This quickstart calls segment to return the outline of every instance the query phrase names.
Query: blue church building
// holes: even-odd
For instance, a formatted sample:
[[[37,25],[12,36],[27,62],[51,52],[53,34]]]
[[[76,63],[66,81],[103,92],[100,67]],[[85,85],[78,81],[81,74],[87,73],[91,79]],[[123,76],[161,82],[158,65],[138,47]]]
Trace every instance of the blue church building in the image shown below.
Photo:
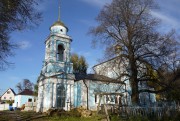
[[[81,74],[73,74],[73,64],[70,60],[70,52],[72,39],[67,33],[69,28],[61,21],[59,16],[58,22],[57,20],[50,28],[50,33],[45,42],[45,58],[42,69],[40,75],[38,79],[38,96],[37,107],[36,112],[45,112],[50,109],[53,108],[68,110],[81,106],[90,110],[97,110],[97,108],[101,93],[109,93],[110,95],[106,95],[104,103],[113,105],[114,104],[126,103],[127,105],[131,105],[131,88],[129,82],[129,80],[124,78],[119,81],[115,80],[115,77],[113,73],[110,69],[105,72],[99,71],[103,69],[104,65],[108,65],[110,61],[99,64],[93,67],[96,73],[87,75]],[[151,93],[151,98],[146,100],[151,102],[155,102],[155,95]],[[110,93],[114,94],[115,93],[120,93],[123,95],[112,95]]]

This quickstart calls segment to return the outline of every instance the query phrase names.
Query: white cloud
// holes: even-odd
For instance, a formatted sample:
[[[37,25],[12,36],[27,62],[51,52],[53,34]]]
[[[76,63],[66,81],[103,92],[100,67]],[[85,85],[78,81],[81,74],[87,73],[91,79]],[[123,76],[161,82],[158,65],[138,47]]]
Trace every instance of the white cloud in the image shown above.
[[[58,1],[43,1],[38,3],[40,4],[34,7],[37,9],[37,10],[43,12],[41,11],[46,11],[48,8],[48,6],[52,6],[54,2],[55,4],[55,2],[58,3]]]
[[[92,54],[89,52],[84,51],[80,51],[79,53],[78,51],[78,55],[81,55],[87,58],[88,57]]]
[[[168,31],[172,29],[176,29],[176,30],[180,29],[180,25],[177,19],[177,18],[174,17],[170,15],[160,12],[155,11],[151,11],[151,14],[155,17],[161,20],[162,24],[162,29],[163,27],[162,31],[164,28],[164,31]]]
[[[159,11],[155,10],[157,11],[152,11],[152,15],[162,20],[162,24],[160,25],[162,25],[161,30],[167,31],[168,30],[174,29],[178,31],[180,31],[180,26],[179,22],[180,18],[180,10],[179,3],[180,5],[180,0],[158,0],[157,2],[160,8],[160,9],[157,10]]]
[[[160,6],[160,10],[166,11],[168,13],[175,14],[173,13],[180,14],[179,8],[180,0],[158,0],[157,2],[159,5]]]
[[[71,53],[74,53],[75,52],[73,47],[71,47]]]
[[[107,3],[109,3],[113,0],[80,0],[82,1],[97,7],[102,7]]]
[[[168,24],[170,24],[174,26],[177,26],[178,25],[178,21],[174,18],[171,17],[167,15],[165,15],[162,13],[154,11],[151,11],[151,14],[155,17],[159,18],[160,19],[164,22]]]
[[[21,81],[21,78],[16,76],[11,76],[7,78],[9,79],[7,80],[14,82],[15,81],[16,82]]]
[[[28,41],[22,41],[18,43],[18,44],[21,50],[22,49],[27,49],[31,47],[32,46],[30,42]]]
[[[76,53],[81,56],[83,56],[87,59],[90,55],[91,57],[91,53],[88,51],[77,51],[76,49],[72,48],[71,49],[71,53]]]
[[[78,21],[85,25],[89,27],[94,26],[92,25],[96,25],[96,22],[91,20],[82,20],[82,19]]]
[[[31,57],[26,57],[28,58],[24,58],[24,61],[31,62],[35,60]]]

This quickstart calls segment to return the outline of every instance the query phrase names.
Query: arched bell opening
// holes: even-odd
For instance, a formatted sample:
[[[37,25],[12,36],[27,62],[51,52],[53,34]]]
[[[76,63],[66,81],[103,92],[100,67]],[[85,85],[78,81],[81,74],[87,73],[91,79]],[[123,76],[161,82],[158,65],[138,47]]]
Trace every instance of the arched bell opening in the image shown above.
[[[64,61],[64,50],[65,50],[63,46],[64,45],[59,44],[61,45],[58,45],[57,50],[57,60],[60,61]]]

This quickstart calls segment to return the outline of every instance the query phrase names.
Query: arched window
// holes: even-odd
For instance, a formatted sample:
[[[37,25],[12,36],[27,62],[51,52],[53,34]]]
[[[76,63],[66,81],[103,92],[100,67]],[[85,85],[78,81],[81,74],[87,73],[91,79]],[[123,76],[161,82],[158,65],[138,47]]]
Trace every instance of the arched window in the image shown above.
[[[64,56],[64,49],[63,45],[58,45],[57,52],[57,60],[60,61],[64,61],[64,58],[63,60]]]

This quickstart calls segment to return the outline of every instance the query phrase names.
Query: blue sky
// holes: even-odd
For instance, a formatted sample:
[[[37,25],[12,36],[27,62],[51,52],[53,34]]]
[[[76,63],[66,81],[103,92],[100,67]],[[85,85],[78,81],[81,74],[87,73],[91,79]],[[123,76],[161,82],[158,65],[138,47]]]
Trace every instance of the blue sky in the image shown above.
[[[49,28],[58,18],[58,0],[45,0],[37,9],[43,12],[43,20],[39,26],[33,30],[27,30],[20,32],[13,32],[11,35],[11,40],[18,43],[22,46],[18,49],[14,50],[15,56],[7,59],[15,64],[13,68],[9,68],[8,70],[0,72],[0,84],[1,82],[0,90],[5,90],[10,87],[14,89],[16,84],[26,78],[35,83],[40,72],[42,67],[42,63],[44,59],[45,47],[44,41],[50,33]],[[70,35],[73,39],[71,51],[79,54],[85,56],[89,65],[89,72],[91,72],[91,67],[96,64],[98,59],[100,59],[103,55],[103,49],[99,48],[93,49],[91,43],[92,37],[89,35],[87,33],[90,27],[97,25],[95,19],[104,4],[112,2],[109,0],[61,0],[61,19],[69,29],[68,35]],[[156,11],[152,11],[152,15],[162,20],[161,28],[160,26],[159,29],[162,32],[167,32],[173,28],[180,33],[180,23],[179,25],[180,19],[180,0],[157,0],[160,6],[161,10]]]

